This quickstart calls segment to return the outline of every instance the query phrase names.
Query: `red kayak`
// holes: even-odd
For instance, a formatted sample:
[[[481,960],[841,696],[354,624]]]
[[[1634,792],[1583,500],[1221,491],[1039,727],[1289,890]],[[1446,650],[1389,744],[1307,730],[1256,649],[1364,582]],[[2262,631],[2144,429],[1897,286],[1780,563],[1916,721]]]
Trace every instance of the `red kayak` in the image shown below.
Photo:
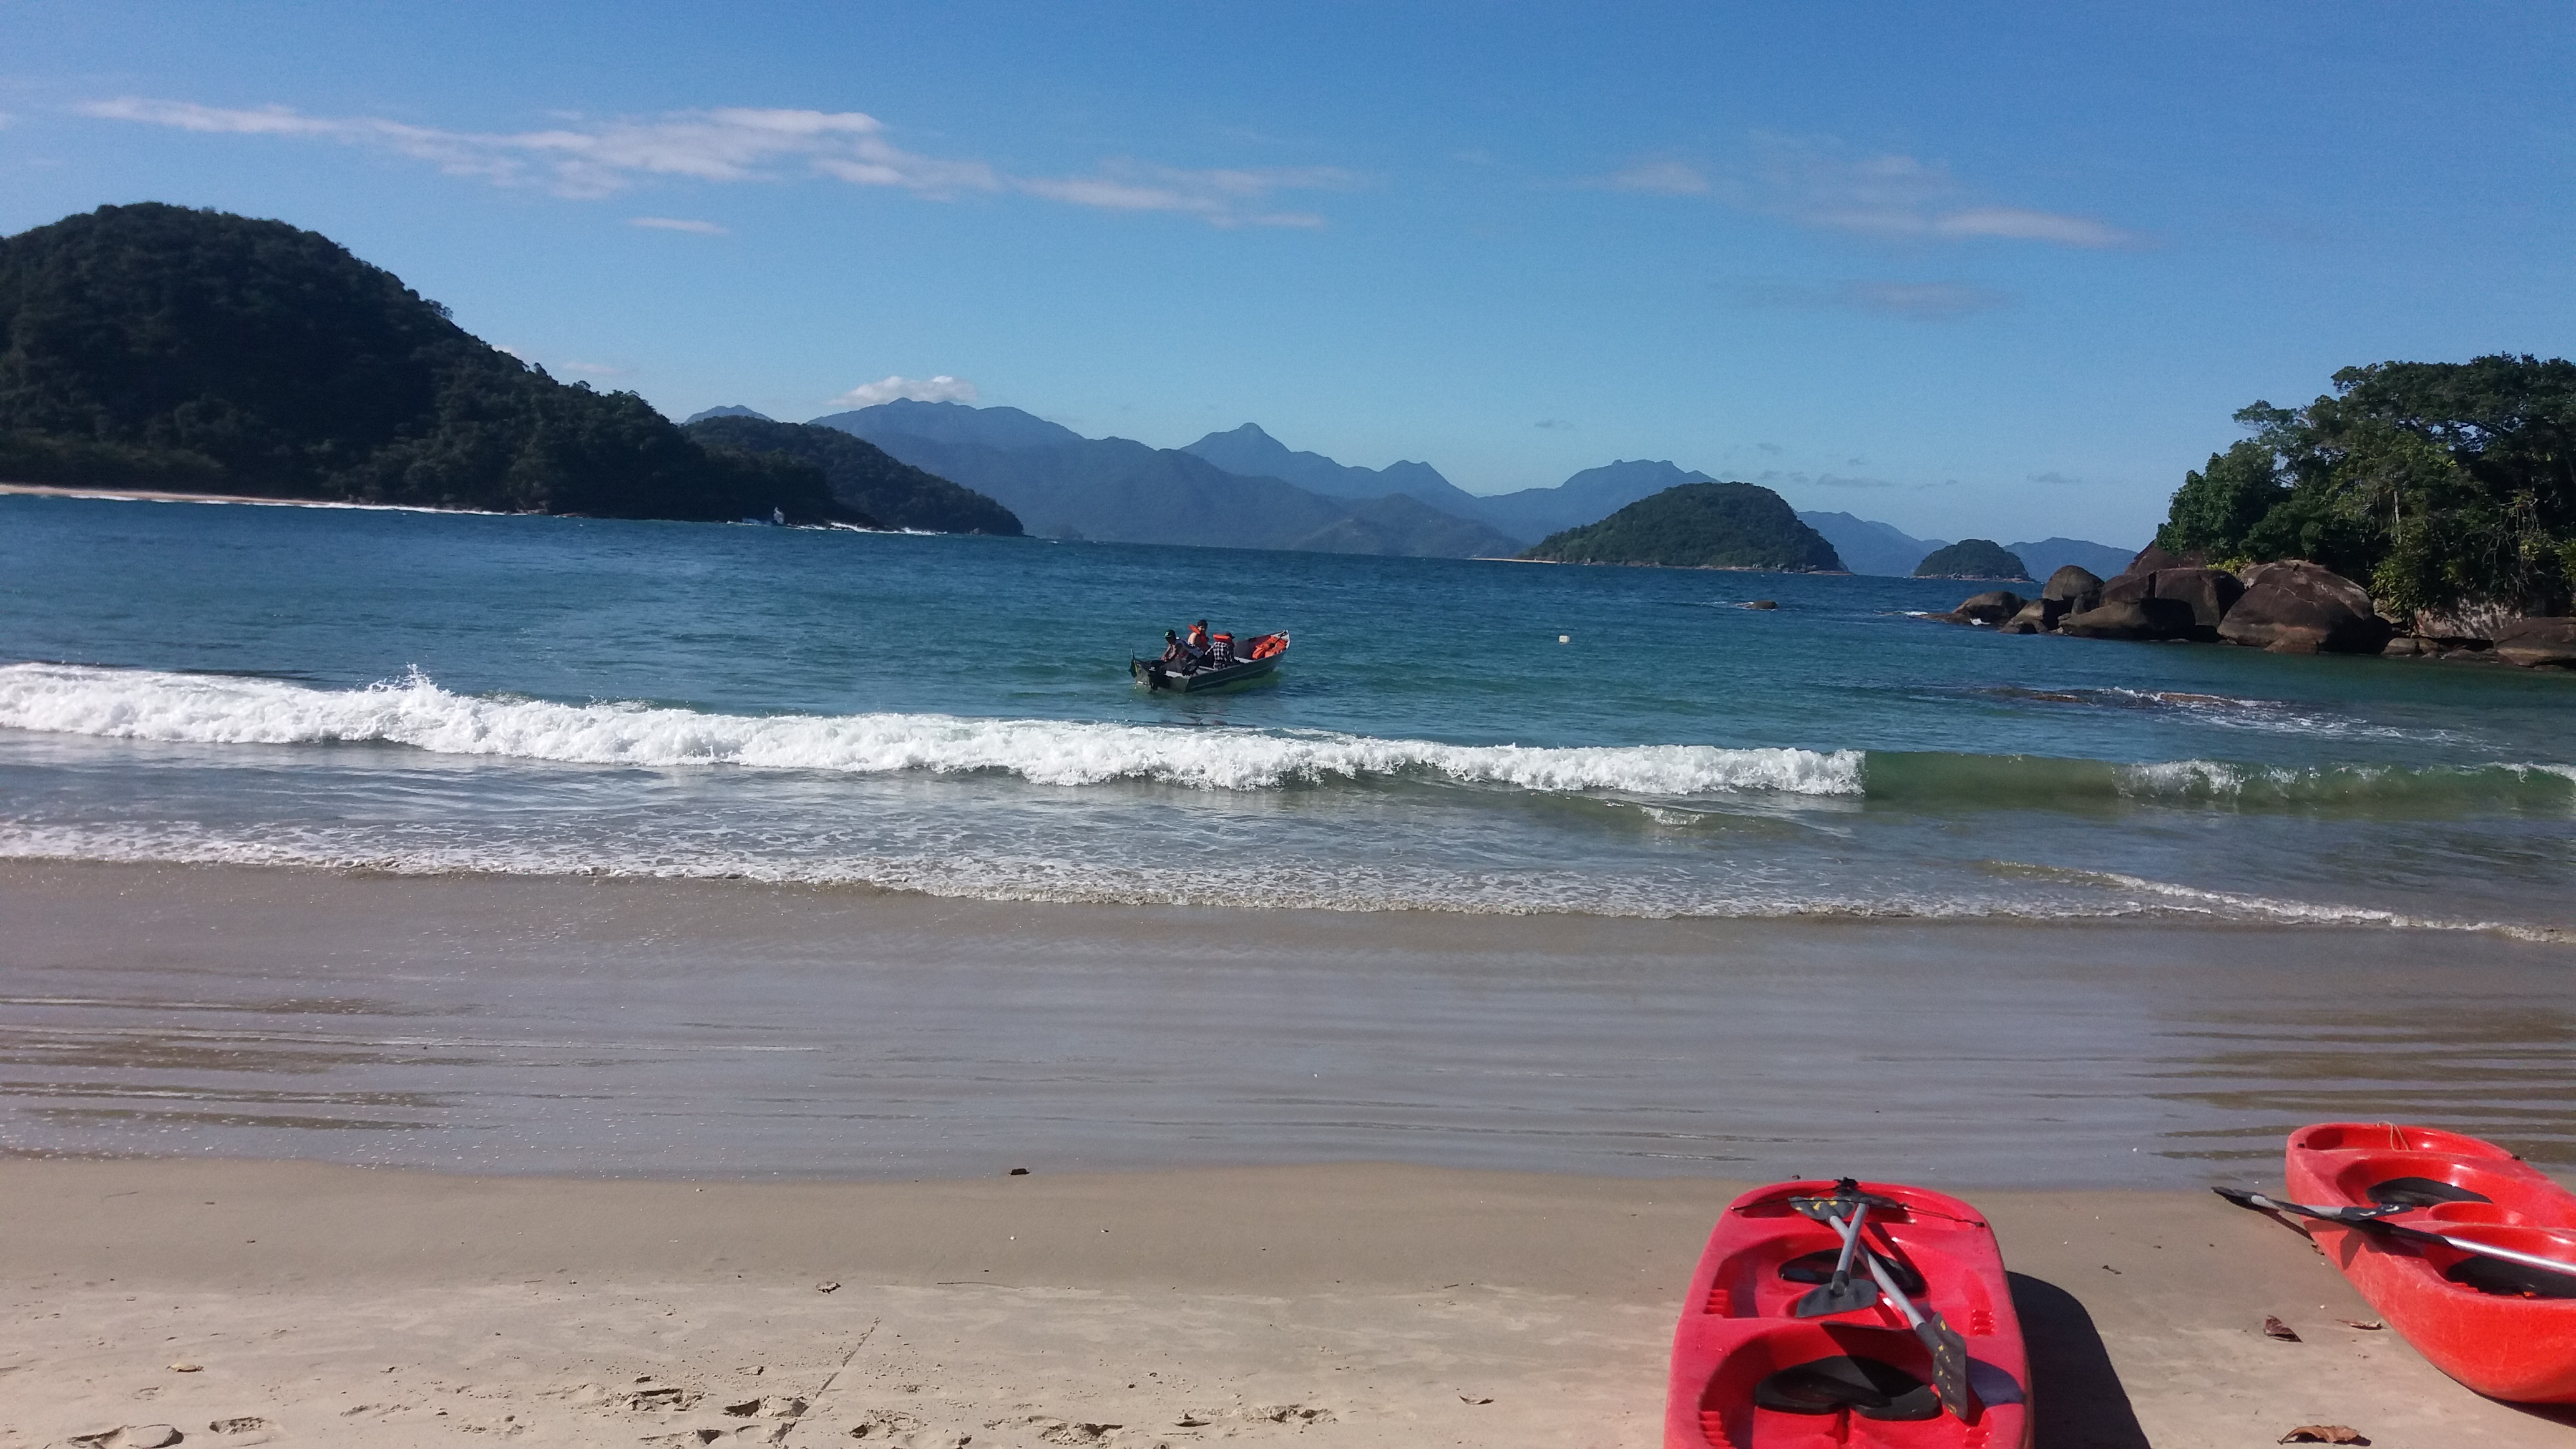
[[[2481,1394],[2518,1403],[2576,1403],[2576,1278],[2399,1233],[2312,1219],[2305,1224],[2315,1241],[2383,1318],[2436,1366]],[[2386,1219],[2391,1224],[2550,1260],[2576,1263],[2576,1195],[2504,1150],[2472,1137],[2419,1126],[2333,1123],[2305,1127],[2289,1139],[2284,1170],[2291,1198],[2325,1208],[2405,1207]]]
[[[1846,1180],[1790,1182],[1755,1190],[1732,1202],[1711,1234],[1677,1327],[1670,1369],[1665,1435],[1666,1449],[2027,1449],[2031,1441],[2027,1356],[1993,1231],[1971,1205],[1924,1188]],[[1834,1276],[1854,1216],[1862,1245],[1845,1280]],[[1908,1314],[1926,1319],[1926,1329],[1910,1327]],[[1944,1383],[1961,1402],[1945,1402]]]

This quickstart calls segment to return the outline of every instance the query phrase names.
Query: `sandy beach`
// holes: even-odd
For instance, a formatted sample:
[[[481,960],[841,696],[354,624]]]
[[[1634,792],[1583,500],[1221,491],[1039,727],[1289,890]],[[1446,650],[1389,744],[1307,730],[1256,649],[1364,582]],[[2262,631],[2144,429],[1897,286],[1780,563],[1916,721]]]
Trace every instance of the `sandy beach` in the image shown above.
[[[1655,1444],[1671,1316],[1709,1222],[1738,1186],[1349,1165],[906,1183],[754,1184],[467,1178],[288,1163],[14,1161],[0,1166],[0,1284],[10,1311],[0,1338],[0,1445],[64,1444],[122,1426],[174,1425],[193,1443],[329,1443],[1185,1445]],[[2576,1428],[2461,1391],[2390,1335],[2345,1327],[2369,1311],[2295,1234],[2203,1193],[1981,1192],[2005,1247],[2033,1354],[2043,1447],[2267,1444],[2298,1423],[2348,1423],[2390,1448],[2576,1443]],[[2266,1314],[2290,1323],[2300,1343],[2265,1338]]]
[[[2388,986],[2423,968],[2422,944],[2385,932],[1629,921],[1103,910],[717,882],[519,879],[25,862],[0,867],[0,1049],[5,1049],[0,1444],[29,1446],[166,1423],[196,1442],[441,1443],[470,1434],[552,1443],[1262,1444],[1654,1444],[1676,1299],[1716,1213],[1744,1185],[1822,1169],[1907,1178],[1969,1195],[1997,1224],[2034,1351],[2044,1447],[2267,1444],[2298,1423],[2350,1423],[2380,1445],[2576,1444],[2576,1428],[2461,1391],[2392,1338],[2296,1233],[2202,1192],[2202,1182],[2277,1183],[2277,1132],[2337,1101],[2468,1122],[2556,1161],[2555,948],[2445,937],[2450,1005],[2405,1019],[2315,985]]]

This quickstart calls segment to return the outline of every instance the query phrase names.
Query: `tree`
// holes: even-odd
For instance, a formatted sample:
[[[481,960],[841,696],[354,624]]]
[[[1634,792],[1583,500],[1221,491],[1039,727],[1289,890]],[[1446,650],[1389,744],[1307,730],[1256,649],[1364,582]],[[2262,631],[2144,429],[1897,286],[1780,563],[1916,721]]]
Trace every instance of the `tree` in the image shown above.
[[[2496,354],[2461,364],[2392,362],[2344,369],[2333,376],[2334,391],[2295,411],[2258,402],[2235,415],[2254,434],[2187,476],[2156,539],[2161,547],[2236,562],[2301,556],[2369,582],[2380,608],[2397,616],[2486,604],[2534,613],[2565,607],[2576,571],[2576,363]]]

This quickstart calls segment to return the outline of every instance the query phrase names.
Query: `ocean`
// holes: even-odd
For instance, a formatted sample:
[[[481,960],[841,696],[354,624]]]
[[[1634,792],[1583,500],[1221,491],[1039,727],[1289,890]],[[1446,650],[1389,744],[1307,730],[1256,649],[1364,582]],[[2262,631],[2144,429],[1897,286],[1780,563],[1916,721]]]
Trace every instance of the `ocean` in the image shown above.
[[[2314,1119],[2434,1120],[2566,1165],[2576,774],[2566,728],[2576,677],[2484,667],[2012,636],[1926,622],[1973,587],[1954,582],[1549,566],[567,519],[0,496],[0,1155],[209,1154],[516,1172],[898,1177],[1362,1158],[1583,1173],[1772,1176],[1853,1171],[1963,1183],[2174,1185],[2265,1170],[2287,1130]],[[1226,695],[1147,695],[1124,666],[1199,616],[1296,640],[1276,680]]]
[[[638,522],[13,496],[0,498],[0,857],[356,867],[395,872],[658,876],[824,883],[998,900],[1665,917],[2176,918],[2495,932],[2547,940],[2576,928],[2576,677],[2490,667],[2002,635],[1923,621],[1977,586],[1945,581],[1558,566]],[[1215,696],[1148,695],[1125,666],[1197,617],[1240,634],[1288,629],[1296,641],[1275,681]]]

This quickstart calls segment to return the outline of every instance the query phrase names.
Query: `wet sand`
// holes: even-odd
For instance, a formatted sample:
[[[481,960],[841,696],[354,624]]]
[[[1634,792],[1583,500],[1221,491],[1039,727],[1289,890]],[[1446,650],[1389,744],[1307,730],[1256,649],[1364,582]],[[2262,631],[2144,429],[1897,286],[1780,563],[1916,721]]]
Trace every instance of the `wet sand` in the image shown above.
[[[0,1294],[0,1446],[58,1443],[122,1426],[175,1425],[194,1443],[874,1444],[1009,1446],[1198,1444],[1647,1446],[1659,1442],[1663,1360],[1681,1291],[1709,1224],[1739,1183],[1567,1178],[1369,1164],[914,1183],[758,1184],[466,1178],[294,1163],[0,1162]],[[2568,1423],[2479,1399],[2444,1379],[2392,1336],[2342,1326],[2370,1313],[2296,1233],[2202,1193],[1990,1191],[1978,1199],[1999,1229],[2032,1345],[2042,1448],[2269,1444],[2298,1423],[2348,1423],[2388,1449],[2576,1444]],[[2288,1321],[2301,1343],[2263,1337],[2266,1314]]]
[[[2275,1170],[2284,1134],[2315,1119],[2427,1120],[2499,1140],[2546,1166],[2576,1165],[2576,1006],[2569,948],[2465,934],[2381,930],[1835,921],[1672,921],[1003,904],[744,882],[392,876],[307,871],[15,862],[0,868],[0,1141],[19,1151],[317,1159],[454,1171],[895,1178],[1365,1160],[1556,1173],[1773,1179],[1845,1173],[1975,1186],[2190,1187]]]
[[[2495,1137],[2563,1169],[2570,1146],[2566,949],[2429,933],[1794,921],[1646,921],[1035,907],[726,882],[437,877],[19,862],[0,866],[0,1447],[169,1423],[198,1443],[963,1443],[1655,1444],[1670,1326],[1692,1262],[1721,1205],[1747,1183],[1841,1170],[1961,1191],[1996,1222],[2032,1340],[2043,1447],[2266,1444],[2297,1423],[2350,1423],[2380,1445],[2576,1445],[2569,1422],[2476,1399],[2387,1335],[2342,1326],[2370,1313],[2297,1234],[2198,1190],[2213,1179],[2277,1186],[2280,1134],[2323,1116],[2433,1120]],[[2288,1320],[2303,1342],[2264,1338],[2265,1315]]]

